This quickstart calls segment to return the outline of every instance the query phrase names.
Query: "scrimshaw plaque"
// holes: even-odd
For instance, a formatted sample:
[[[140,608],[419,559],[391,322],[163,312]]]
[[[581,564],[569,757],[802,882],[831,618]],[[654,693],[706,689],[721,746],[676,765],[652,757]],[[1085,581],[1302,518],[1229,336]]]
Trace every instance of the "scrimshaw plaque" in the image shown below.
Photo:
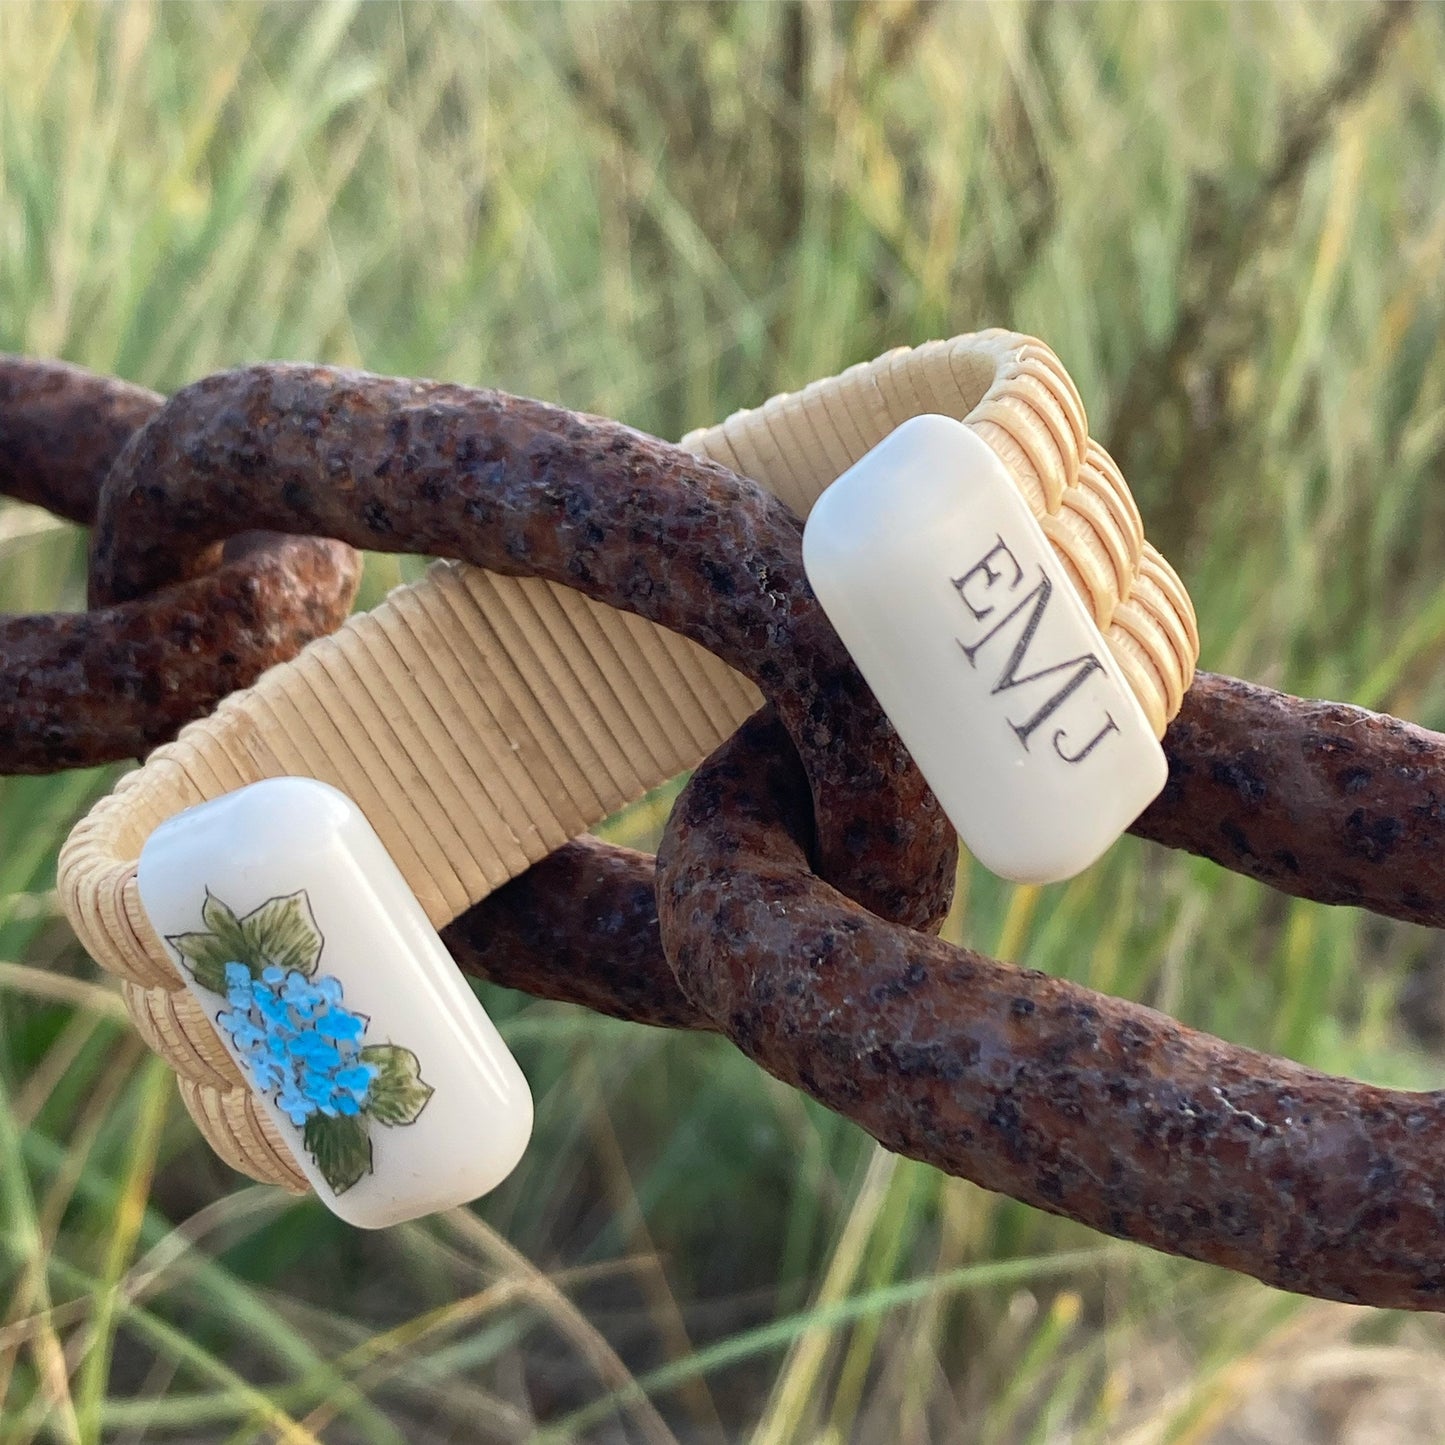
[[[970,428],[950,418],[925,414],[901,425],[824,492],[808,519],[803,546],[807,575],[824,609],[969,850],[990,870],[1015,882],[1044,883],[1069,878],[1096,861],[1161,790],[1168,772],[1163,752],[1094,620],[998,454]]]

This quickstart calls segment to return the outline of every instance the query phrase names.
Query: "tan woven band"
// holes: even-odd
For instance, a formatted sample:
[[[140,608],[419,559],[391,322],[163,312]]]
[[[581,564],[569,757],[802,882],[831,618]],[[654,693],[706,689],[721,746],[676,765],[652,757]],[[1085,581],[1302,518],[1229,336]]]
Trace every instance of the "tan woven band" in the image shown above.
[[[359,803],[434,924],[443,925],[569,839],[708,755],[760,704],[753,685],[690,642],[654,625],[547,582],[496,576],[467,565],[442,563],[247,689],[157,751],[76,827],[60,856],[59,888],[69,920],[94,959],[123,979],[127,1004],[144,1039],[178,1071],[184,1103],[219,1155],[242,1172],[298,1190],[306,1187],[294,1161],[143,915],[135,884],[136,859],[152,828],[179,810],[268,776],[305,775],[332,783]],[[964,420],[1003,458],[1085,600],[1158,736],[1176,712],[1192,678],[1199,642],[1189,596],[1167,563],[1147,544],[1133,499],[1112,460],[1089,439],[1084,408],[1062,365],[1042,342],[992,330],[895,352],[683,438],[683,446],[760,482],[803,516],[828,484],[905,419],[932,411]]]

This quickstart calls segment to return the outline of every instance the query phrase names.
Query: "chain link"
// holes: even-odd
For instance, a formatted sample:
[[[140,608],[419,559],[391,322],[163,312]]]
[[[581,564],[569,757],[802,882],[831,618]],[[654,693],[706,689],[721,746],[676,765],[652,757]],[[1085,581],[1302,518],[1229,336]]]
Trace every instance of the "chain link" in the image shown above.
[[[360,559],[352,547],[328,539],[255,534],[234,536],[183,584],[124,603],[94,607],[89,612],[0,617],[0,772],[41,773],[141,756],[274,665],[340,625],[350,610],[360,576]],[[63,364],[0,356],[0,493],[38,504],[85,526],[94,520],[102,483],[136,431],[161,409],[164,399],[149,391]]]

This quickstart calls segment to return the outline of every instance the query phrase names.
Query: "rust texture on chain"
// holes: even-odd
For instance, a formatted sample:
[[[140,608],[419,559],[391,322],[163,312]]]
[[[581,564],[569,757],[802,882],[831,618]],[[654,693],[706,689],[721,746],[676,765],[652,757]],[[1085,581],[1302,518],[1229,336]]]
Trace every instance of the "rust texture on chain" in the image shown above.
[[[1329,1076],[1195,1032],[1160,1013],[1032,970],[1012,967],[870,917],[810,873],[806,859],[807,799],[800,773],[775,723],[762,713],[694,773],[667,825],[658,862],[658,899],[664,937],[684,992],[764,1069],[854,1119],[888,1147],[1107,1233],[1246,1272],[1279,1287],[1341,1300],[1420,1309],[1445,1309],[1445,1096],[1391,1091]]]
[[[809,873],[805,850],[811,818],[800,774],[775,726],[760,718],[696,773],[669,822],[660,874],[660,911],[683,986],[677,986],[664,956],[650,858],[584,839],[569,845],[456,921],[445,934],[460,963],[493,980],[648,1023],[723,1031],[762,1067],[859,1123],[888,1147],[1111,1234],[1242,1271],[1283,1288],[1359,1303],[1415,1309],[1445,1309],[1445,1096],[1377,1089],[1224,1043],[1151,1010],[1028,970],[1014,968],[871,917]],[[1136,830],[1212,848],[1224,863],[1259,873],[1265,832],[1303,861],[1301,871],[1274,861],[1298,893],[1299,872],[1321,863],[1318,894],[1387,903],[1391,912],[1438,918],[1439,898],[1415,903],[1380,849],[1357,847],[1359,787],[1340,754],[1387,777],[1370,817],[1399,802],[1401,857],[1430,856],[1438,831],[1420,811],[1429,789],[1408,771],[1445,765],[1445,738],[1359,709],[1307,702],[1207,674],[1197,683],[1199,715],[1222,708],[1252,745],[1245,766],[1264,770],[1243,805],[1227,776],[1218,715],[1212,745],[1181,749],[1218,795],[1195,794],[1193,818],[1168,797]],[[1271,766],[1278,759],[1299,815],[1280,818]],[[1248,828],[1261,852],[1230,843]],[[1270,716],[1281,726],[1267,739],[1256,730]]]
[[[1438,927],[1445,924],[1445,736],[1409,723],[1338,702],[1306,701],[1240,680],[1199,673],[1164,741],[1170,771],[1165,792],[1131,829],[1138,835],[1209,858],[1287,893],[1325,903],[1357,905],[1385,915]]]
[[[234,539],[209,570],[156,597],[146,596],[85,612],[0,617],[0,768],[9,773],[40,772],[141,756],[270,666],[294,656],[306,643],[335,629],[349,612],[360,575],[359,557],[345,543],[317,538],[251,535]],[[0,357],[0,493],[42,505],[78,524],[93,521],[101,482],[133,433],[160,410],[163,399],[153,393],[67,365]]]
[[[491,391],[295,365],[263,365],[206,379],[179,392],[123,452],[104,490],[92,551],[92,602],[127,601],[207,566],[217,541],[248,526],[335,536],[359,546],[457,557],[501,573],[547,578],[681,632],[752,678],[774,703],[806,763],[817,806],[819,871],[876,913],[916,927],[937,928],[948,908],[957,854],[953,831],[811,595],[801,564],[800,524],[782,503],[755,484],[623,425]]]
[[[1228,1266],[1295,1290],[1383,1305],[1445,1308],[1443,1101],[1333,1078],[1196,1033],[1149,1009],[978,956],[873,915],[936,924],[952,864],[931,803],[826,626],[802,579],[797,521],[750,483],[623,427],[492,393],[297,367],[262,367],[209,379],[181,393],[127,445],[102,498],[93,561],[94,602],[119,604],[203,572],[227,534],[254,527],[337,535],[354,544],[464,556],[501,572],[549,577],[679,630],[755,677],[774,701],[782,726],[766,710],[696,773],[668,826],[660,875],[647,855],[577,839],[454,921],[443,933],[463,967],[501,982],[643,1022],[724,1032],[765,1068],[851,1117],[889,1146],[1104,1231]],[[1445,738],[1394,720],[1201,674],[1166,739],[1171,782],[1135,831],[1195,851],[1295,894],[1438,924],[1445,911],[1433,777],[1445,760]],[[814,869],[873,906],[870,914],[814,874]]]

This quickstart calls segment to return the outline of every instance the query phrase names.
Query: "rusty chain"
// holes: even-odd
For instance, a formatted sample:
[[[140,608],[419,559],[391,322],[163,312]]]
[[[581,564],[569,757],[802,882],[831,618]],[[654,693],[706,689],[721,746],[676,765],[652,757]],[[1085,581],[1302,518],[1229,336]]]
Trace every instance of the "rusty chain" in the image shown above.
[[[811,595],[800,562],[800,524],[774,496],[721,468],[619,424],[495,392],[292,365],[261,365],[208,378],[183,389],[121,455],[101,495],[91,552],[91,600],[96,606],[127,602],[205,571],[220,540],[247,526],[340,538],[358,547],[453,556],[500,573],[549,579],[680,632],[750,677],[775,704],[806,762],[818,805],[818,852],[821,869],[874,911],[913,926],[938,927],[952,890],[957,843],[950,827]]]
[[[216,542],[251,527],[338,536],[355,545],[462,555],[501,572],[547,576],[680,630],[756,677],[774,702],[696,772],[668,825],[659,862],[588,838],[572,842],[453,922],[443,933],[462,967],[499,982],[647,1023],[722,1031],[765,1068],[855,1120],[890,1147],[1099,1229],[1325,1297],[1414,1308],[1442,1308],[1441,1099],[1338,1080],[1189,1030],[1154,1011],[952,947],[924,932],[941,918],[952,876],[952,838],[815,607],[802,576],[796,520],[749,482],[618,425],[491,393],[292,367],[260,367],[208,379],[182,392],[120,452],[100,500],[91,593],[99,608],[151,608],[215,575]],[[1204,855],[1290,893],[1439,925],[1445,905],[1437,790],[1445,738],[1391,718],[1200,674],[1166,740],[1171,782],[1134,831]],[[36,500],[92,496],[116,447],[96,446],[90,466],[8,446],[0,483]],[[214,692],[198,685],[195,712],[209,708]],[[820,881],[831,877],[872,912]]]
[[[340,625],[350,610],[360,578],[360,558],[343,542],[262,534],[240,529],[202,575],[147,600],[70,613],[0,618],[0,767],[7,773],[37,773],[140,756],[268,668]],[[0,357],[0,494],[39,504],[74,522],[89,525],[94,518],[101,483],[133,434],[161,408],[163,399],[151,392],[68,365]]]

